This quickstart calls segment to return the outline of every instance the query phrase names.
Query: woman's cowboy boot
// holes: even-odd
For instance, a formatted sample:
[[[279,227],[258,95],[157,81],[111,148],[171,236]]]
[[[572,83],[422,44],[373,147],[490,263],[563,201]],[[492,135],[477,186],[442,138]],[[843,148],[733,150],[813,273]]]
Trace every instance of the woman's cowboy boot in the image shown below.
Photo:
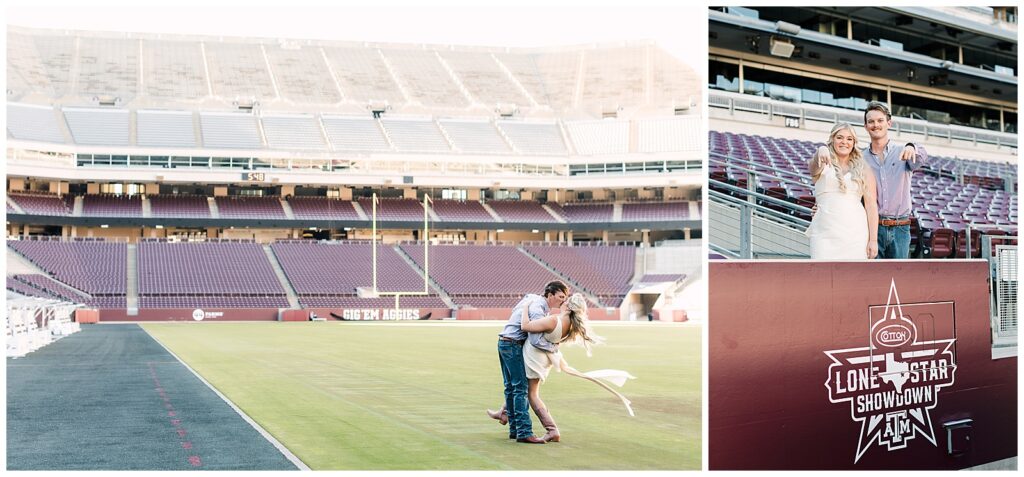
[[[496,411],[492,411],[488,409],[487,412],[488,416],[493,419],[498,420],[501,425],[508,425],[508,414],[504,405]]]
[[[560,442],[560,434],[553,418],[547,409],[540,410],[534,410],[547,432],[542,438],[546,442]]]

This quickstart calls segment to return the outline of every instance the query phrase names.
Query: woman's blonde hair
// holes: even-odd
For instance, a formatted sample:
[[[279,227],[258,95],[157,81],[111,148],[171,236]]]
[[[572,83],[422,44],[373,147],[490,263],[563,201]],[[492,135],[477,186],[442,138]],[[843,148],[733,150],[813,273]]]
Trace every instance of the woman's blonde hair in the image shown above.
[[[841,173],[838,162],[838,156],[835,147],[835,137],[841,130],[848,130],[855,140],[849,156],[850,171],[852,180],[858,184],[859,188],[863,191],[867,165],[864,159],[861,151],[858,147],[859,140],[855,130],[851,124],[847,123],[838,123],[830,130],[827,146],[830,152],[829,164],[835,173],[840,185],[840,189],[844,194],[846,191],[846,183]]]
[[[563,341],[573,342],[581,344],[585,349],[588,356],[591,356],[591,345],[602,344],[604,339],[592,332],[587,315],[588,306],[584,297],[580,293],[575,293],[568,298],[566,302],[566,313],[569,319],[568,328],[568,333]]]

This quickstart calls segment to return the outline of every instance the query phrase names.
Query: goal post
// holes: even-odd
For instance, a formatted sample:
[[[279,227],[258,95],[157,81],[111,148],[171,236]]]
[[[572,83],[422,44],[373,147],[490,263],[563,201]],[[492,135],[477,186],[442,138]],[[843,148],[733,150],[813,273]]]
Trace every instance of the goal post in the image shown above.
[[[377,233],[377,208],[379,200],[375,192],[372,196],[371,233],[372,261],[372,286],[368,289],[364,287],[357,288],[358,296],[366,298],[375,298],[385,296],[395,296],[395,310],[399,309],[400,296],[429,296],[429,208],[432,201],[426,193],[423,198],[423,227],[421,237],[424,246],[423,277],[424,286],[422,291],[379,291],[378,286]]]

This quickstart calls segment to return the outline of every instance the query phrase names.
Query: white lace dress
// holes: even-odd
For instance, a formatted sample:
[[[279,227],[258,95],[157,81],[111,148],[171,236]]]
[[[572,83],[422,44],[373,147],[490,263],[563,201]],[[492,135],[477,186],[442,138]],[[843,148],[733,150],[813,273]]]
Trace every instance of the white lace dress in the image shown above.
[[[529,379],[539,379],[541,383],[545,381],[552,367],[567,374],[593,382],[610,392],[621,400],[630,416],[635,415],[631,407],[631,401],[601,380],[606,380],[619,387],[623,386],[627,380],[636,378],[626,371],[609,369],[599,370],[582,373],[568,365],[560,351],[550,352],[535,347],[527,340],[523,349],[526,374]],[[563,340],[562,336],[563,318],[559,317],[555,328],[551,331],[547,332],[542,335],[546,340],[558,346]]]
[[[815,195],[817,210],[806,233],[810,240],[810,254],[812,259],[824,260],[867,259],[866,250],[868,239],[868,232],[866,212],[862,204],[863,191],[853,179],[848,171],[845,175],[846,192],[841,191],[839,180],[833,167],[825,167],[815,184]]]

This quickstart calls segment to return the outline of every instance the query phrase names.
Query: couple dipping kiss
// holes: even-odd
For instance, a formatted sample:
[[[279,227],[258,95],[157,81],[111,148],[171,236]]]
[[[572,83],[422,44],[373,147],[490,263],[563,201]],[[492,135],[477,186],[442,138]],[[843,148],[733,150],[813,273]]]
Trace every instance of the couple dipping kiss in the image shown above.
[[[927,153],[923,147],[914,143],[898,144],[889,139],[888,131],[892,124],[891,114],[884,102],[870,102],[865,111],[865,128],[870,138],[870,144],[862,150],[858,148],[858,141],[854,127],[847,123],[841,123],[832,128],[826,146],[821,146],[808,164],[814,185],[815,206],[812,221],[806,232],[810,240],[810,258],[829,260],[886,258],[905,259],[909,257],[911,200],[910,181],[912,173],[927,161]]]
[[[522,443],[541,444],[560,441],[560,434],[554,420],[540,396],[540,387],[553,367],[567,374],[594,382],[618,397],[626,407],[630,415],[634,415],[629,400],[598,379],[605,379],[621,387],[627,379],[635,379],[628,372],[615,370],[601,370],[581,373],[568,365],[559,350],[561,343],[577,343],[582,345],[590,357],[592,344],[599,344],[604,340],[592,332],[587,317],[587,302],[579,293],[569,296],[567,286],[560,281],[552,281],[545,286],[543,296],[528,293],[514,308],[511,316],[499,336],[498,351],[504,385],[505,402],[497,411],[486,411],[490,417],[509,427],[509,438]],[[528,403],[547,431],[543,437],[534,437]]]

